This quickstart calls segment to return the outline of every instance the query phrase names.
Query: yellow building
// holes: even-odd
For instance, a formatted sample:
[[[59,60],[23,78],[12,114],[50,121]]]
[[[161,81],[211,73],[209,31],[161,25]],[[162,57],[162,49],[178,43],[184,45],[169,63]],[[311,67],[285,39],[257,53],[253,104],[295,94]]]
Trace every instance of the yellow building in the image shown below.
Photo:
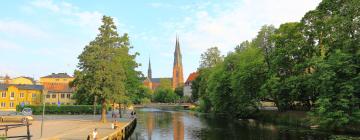
[[[69,86],[69,83],[74,80],[74,78],[65,73],[57,73],[59,74],[52,73],[51,75],[45,76],[40,78],[40,82],[44,87],[47,91],[47,93],[45,99],[45,103],[48,104],[56,105],[59,104],[68,105],[76,103],[74,102],[76,101],[72,99],[74,89]]]
[[[28,105],[32,105],[41,104],[41,97],[44,93],[44,89],[42,85],[34,85],[14,84],[0,84],[0,110],[15,110],[17,105],[22,105],[20,104]]]
[[[23,77],[20,77],[14,78],[10,80],[9,84],[18,84],[31,85],[35,85],[36,83],[33,78],[27,77],[21,76]]]

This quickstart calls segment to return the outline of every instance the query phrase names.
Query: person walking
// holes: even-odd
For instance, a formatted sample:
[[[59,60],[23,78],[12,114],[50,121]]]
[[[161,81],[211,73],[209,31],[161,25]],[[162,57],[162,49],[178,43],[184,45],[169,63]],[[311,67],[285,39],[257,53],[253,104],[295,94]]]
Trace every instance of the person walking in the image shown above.
[[[95,128],[92,134],[93,138],[93,140],[97,140],[97,134],[98,136],[97,128]]]

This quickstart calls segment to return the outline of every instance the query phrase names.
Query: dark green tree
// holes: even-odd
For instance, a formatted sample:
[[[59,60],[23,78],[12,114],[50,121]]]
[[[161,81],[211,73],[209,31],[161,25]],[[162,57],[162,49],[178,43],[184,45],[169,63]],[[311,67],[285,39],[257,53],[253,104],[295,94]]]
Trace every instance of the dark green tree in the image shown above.
[[[83,52],[79,56],[79,62],[78,66],[79,70],[75,72],[75,79],[73,84],[76,88],[75,97],[83,97],[83,93],[87,93],[90,98],[97,97],[102,106],[101,121],[106,123],[106,105],[112,101],[118,102],[122,101],[127,100],[126,87],[126,72],[128,68],[125,64],[129,60],[126,60],[128,57],[129,44],[127,35],[119,36],[116,30],[116,27],[111,17],[103,16],[102,20],[103,24],[100,26],[99,30],[100,32],[95,39],[92,41],[85,47]]]

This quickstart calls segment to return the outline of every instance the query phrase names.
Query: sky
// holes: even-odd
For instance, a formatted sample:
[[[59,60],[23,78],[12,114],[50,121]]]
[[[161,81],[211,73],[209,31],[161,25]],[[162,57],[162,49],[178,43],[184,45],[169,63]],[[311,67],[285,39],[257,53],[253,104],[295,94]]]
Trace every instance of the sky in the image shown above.
[[[243,41],[253,39],[261,27],[266,24],[277,27],[282,23],[299,21],[307,11],[315,9],[321,0],[214,0],[210,1],[200,0],[133,0],[129,1],[109,0],[75,0],[13,0],[11,1],[2,1],[0,7],[0,76],[9,75],[10,77],[27,76],[37,79],[52,73],[65,72],[72,75],[78,64],[78,57],[86,45],[95,38],[98,33],[98,28],[101,24],[101,19],[103,15],[111,16],[114,20],[120,34],[128,33],[132,47],[131,53],[137,52],[141,54],[135,60],[142,65],[137,69],[143,72],[146,77],[149,58],[151,58],[152,73],[153,77],[171,77],[176,35],[179,36],[181,51],[183,60],[184,80],[192,72],[196,71],[199,65],[200,55],[208,48],[217,46],[224,55],[233,50],[235,46]]]

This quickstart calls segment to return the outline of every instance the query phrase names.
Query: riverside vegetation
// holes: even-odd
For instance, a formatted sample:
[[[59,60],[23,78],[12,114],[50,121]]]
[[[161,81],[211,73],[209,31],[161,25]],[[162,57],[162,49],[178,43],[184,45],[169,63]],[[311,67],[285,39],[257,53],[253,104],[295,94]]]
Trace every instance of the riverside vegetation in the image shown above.
[[[234,117],[243,118],[256,118],[266,117],[259,109],[261,101],[269,101],[274,102],[279,112],[296,111],[304,111],[308,119],[302,121],[307,125],[319,126],[323,129],[337,131],[360,130],[360,22],[360,0],[323,0],[316,9],[306,13],[301,21],[281,24],[279,28],[269,25],[264,25],[253,40],[243,42],[237,46],[233,52],[229,52],[226,56],[221,56],[217,47],[211,48],[201,55],[201,63],[198,76],[192,85],[192,100],[199,100],[199,111],[229,114]]]

